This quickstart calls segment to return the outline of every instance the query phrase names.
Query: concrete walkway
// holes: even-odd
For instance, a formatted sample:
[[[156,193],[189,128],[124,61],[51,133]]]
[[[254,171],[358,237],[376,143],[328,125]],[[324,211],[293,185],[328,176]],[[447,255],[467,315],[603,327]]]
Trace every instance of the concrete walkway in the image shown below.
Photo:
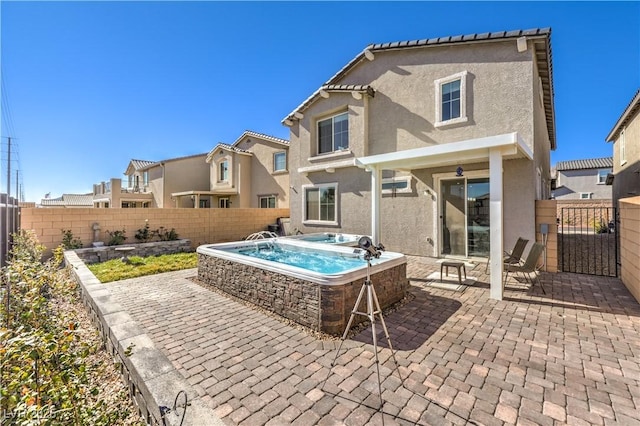
[[[385,317],[403,381],[399,377],[383,334],[378,335],[384,405],[381,411],[376,373],[373,357],[370,326],[345,343],[336,367],[330,368],[339,340],[321,340],[270,315],[265,314],[194,283],[195,269],[105,284],[203,398],[226,424],[257,425],[310,425],[421,424],[515,424],[640,425],[640,307],[618,279],[569,274],[543,274],[542,281],[547,294],[513,279],[506,288],[504,301],[489,300],[489,280],[482,263],[466,273],[478,281],[459,292],[431,287],[426,277],[440,269],[433,259],[410,257],[407,272],[412,284],[410,301]]]

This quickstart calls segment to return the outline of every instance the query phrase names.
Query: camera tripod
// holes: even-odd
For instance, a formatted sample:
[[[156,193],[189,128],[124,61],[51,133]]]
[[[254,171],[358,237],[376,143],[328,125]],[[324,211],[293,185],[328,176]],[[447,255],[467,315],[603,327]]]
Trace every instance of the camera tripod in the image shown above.
[[[370,252],[366,252],[364,257],[367,261],[367,273],[365,281],[361,288],[344,332],[341,338],[341,342],[331,365],[331,370],[334,366],[340,354],[342,346],[350,330],[356,315],[366,316],[371,323],[372,337],[374,350],[380,400],[380,409],[382,409],[383,404],[379,364],[376,328],[376,315],[379,316],[380,321],[400,379],[402,382],[402,377],[399,370],[399,365],[396,359],[387,328],[384,320],[375,289],[371,281],[370,275],[371,261],[372,256]],[[358,311],[358,306],[366,293],[366,300],[367,312]],[[380,253],[376,251],[374,257],[379,257]]]

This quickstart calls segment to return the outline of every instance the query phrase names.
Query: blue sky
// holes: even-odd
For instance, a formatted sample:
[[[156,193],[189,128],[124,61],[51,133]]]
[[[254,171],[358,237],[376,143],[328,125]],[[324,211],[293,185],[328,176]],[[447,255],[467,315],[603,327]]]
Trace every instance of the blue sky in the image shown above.
[[[558,150],[552,153],[552,163],[567,159],[612,156],[611,146],[603,140],[640,85],[640,2],[168,2],[1,2],[2,138],[1,192],[6,192],[6,135],[14,138],[13,170],[19,169],[26,201],[38,201],[49,191],[53,198],[64,193],[90,193],[93,183],[121,176],[130,159],[158,160],[207,152],[219,142],[231,143],[246,129],[288,139],[288,129],[280,124],[282,119],[368,44],[484,32],[551,27]],[[11,191],[15,195],[15,171]]]

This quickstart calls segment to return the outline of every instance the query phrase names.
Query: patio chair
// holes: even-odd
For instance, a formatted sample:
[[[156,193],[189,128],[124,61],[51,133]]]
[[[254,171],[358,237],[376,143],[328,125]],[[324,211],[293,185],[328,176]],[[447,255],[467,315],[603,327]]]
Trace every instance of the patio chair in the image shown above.
[[[540,243],[535,242],[531,248],[524,262],[525,263],[505,264],[505,275],[503,285],[506,284],[508,278],[509,272],[518,273],[522,273],[525,277],[526,280],[530,282],[533,287],[537,278],[537,273],[538,269],[537,265],[540,257],[544,250],[544,245]],[[541,283],[540,285],[544,295],[546,293]],[[533,273],[533,278],[531,277],[531,273]]]
[[[510,251],[504,251],[503,262],[505,265],[516,264],[520,264],[522,261],[522,256],[524,252],[526,246],[529,240],[519,237],[516,242],[513,249],[509,252]],[[488,273],[488,269],[490,261],[490,258],[487,258],[487,261],[485,269],[485,273]]]

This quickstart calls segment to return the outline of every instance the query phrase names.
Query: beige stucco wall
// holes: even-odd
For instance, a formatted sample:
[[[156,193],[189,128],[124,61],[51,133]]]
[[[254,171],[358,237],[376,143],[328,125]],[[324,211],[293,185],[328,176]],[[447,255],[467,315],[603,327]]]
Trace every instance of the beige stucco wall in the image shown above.
[[[136,243],[135,234],[138,229],[143,228],[147,219],[152,230],[162,226],[168,229],[175,228],[180,238],[190,239],[193,249],[201,244],[228,241],[237,241],[252,233],[267,229],[267,225],[276,223],[277,217],[289,217],[289,209],[182,209],[160,208],[136,209],[95,209],[91,208],[75,209],[54,209],[26,208],[21,210],[21,229],[34,229],[40,241],[49,250],[58,246],[62,240],[61,229],[70,229],[75,237],[79,237],[85,246],[89,246],[93,240],[92,224],[97,222],[101,226],[99,241],[107,241],[108,237],[106,231],[125,230],[127,238],[126,243]]]
[[[620,199],[640,195],[640,176],[637,172],[640,168],[640,108],[630,119],[625,128],[625,140],[626,162],[621,165],[620,146],[621,133],[619,133],[613,145],[613,150],[614,162],[613,169],[615,177],[613,184],[613,192],[612,197],[615,203]]]
[[[497,43],[443,46],[429,48],[376,52],[374,61],[362,60],[339,84],[370,84],[376,91],[374,98],[357,100],[347,93],[331,93],[329,99],[319,99],[303,111],[305,117],[291,127],[290,144],[292,226],[306,232],[318,232],[340,229],[344,232],[370,233],[370,173],[354,167],[336,169],[334,173],[314,172],[304,175],[296,172],[298,168],[334,162],[367,155],[391,152],[513,132],[517,132],[534,153],[534,161],[510,160],[503,163],[505,235],[505,247],[511,245],[518,236],[535,238],[535,205],[538,167],[544,180],[548,183],[549,155],[549,141],[542,106],[534,89],[538,84],[532,48],[519,54],[515,40]],[[437,196],[439,192],[432,177],[433,173],[447,173],[454,177],[456,165],[444,168],[413,170],[415,188],[411,195],[400,195],[394,198],[384,197],[381,204],[382,222],[382,242],[391,248],[410,254],[438,256],[433,244],[438,242]],[[436,93],[434,81],[467,70],[467,123],[436,128]],[[303,185],[338,182],[339,226],[304,226],[303,221]],[[349,112],[349,152],[311,158],[317,149],[316,122],[344,110]],[[488,164],[461,164],[465,170],[488,169]],[[549,192],[540,189],[542,196]]]
[[[162,204],[157,207],[173,207],[175,204],[170,194],[183,191],[196,190],[204,191],[209,189],[209,164],[206,163],[206,153],[200,155],[168,161],[164,163],[164,171],[165,175],[164,182],[164,192],[162,196]],[[193,203],[189,197],[182,197],[182,205],[177,207],[193,207]]]
[[[621,199],[619,203],[620,209],[620,241],[621,279],[627,288],[639,303],[640,301],[640,196],[636,197]]]

